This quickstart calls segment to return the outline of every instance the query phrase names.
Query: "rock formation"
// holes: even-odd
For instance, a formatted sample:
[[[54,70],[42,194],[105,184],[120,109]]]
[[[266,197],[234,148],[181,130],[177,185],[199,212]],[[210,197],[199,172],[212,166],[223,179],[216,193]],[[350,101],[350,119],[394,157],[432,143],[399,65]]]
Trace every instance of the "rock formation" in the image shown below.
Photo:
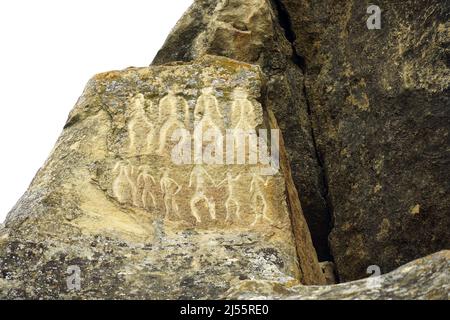
[[[282,286],[278,283],[259,281],[246,281],[231,289],[227,292],[226,299],[262,299],[309,300],[402,300],[421,299],[449,300],[450,285],[448,279],[450,275],[450,251],[443,251],[409,263],[390,273],[381,276],[371,277],[367,279],[329,286],[296,286],[290,287]]]
[[[450,247],[449,156],[449,55],[449,27],[450,3],[446,1],[378,1],[382,24],[380,30],[369,30],[367,25],[369,1],[344,0],[340,1],[274,0],[229,1],[204,0],[196,2],[180,21],[155,59],[156,64],[177,60],[188,61],[207,52],[261,65],[268,78],[268,106],[275,114],[282,130],[292,168],[292,174],[320,261],[335,260],[341,282],[365,277],[368,265],[379,265],[384,274],[412,260]]]
[[[332,299],[448,299],[449,251],[428,255],[450,247],[448,125],[449,115],[448,83],[449,4],[438,1],[393,2],[381,1],[383,28],[371,31],[366,25],[368,1],[246,0],[197,0],[178,22],[151,66],[103,73],[91,79],[71,114],[54,150],[0,229],[0,298],[195,299],[221,298]],[[427,256],[383,276],[337,285],[324,285],[367,277],[372,265],[384,274],[422,256]],[[251,133],[243,141],[237,132]]]
[[[65,129],[50,158],[35,178],[27,193],[9,215],[2,236],[0,251],[0,265],[8,298],[40,298],[75,297],[64,287],[67,267],[77,266],[82,280],[80,295],[84,298],[106,297],[111,298],[195,299],[217,298],[237,282],[248,279],[285,283],[324,284],[324,278],[297,198],[287,196],[287,187],[292,187],[286,162],[279,168],[278,161],[252,161],[249,140],[240,141],[232,135],[225,136],[224,130],[238,128],[250,130],[274,125],[260,101],[264,101],[265,81],[259,67],[226,58],[206,55],[194,62],[117,71],[97,75],[88,84],[84,93],[71,113]],[[244,142],[245,157],[238,163],[239,142]],[[208,140],[197,149],[198,138],[207,140],[208,130],[212,130]],[[269,148],[268,137],[259,136],[261,144]]]

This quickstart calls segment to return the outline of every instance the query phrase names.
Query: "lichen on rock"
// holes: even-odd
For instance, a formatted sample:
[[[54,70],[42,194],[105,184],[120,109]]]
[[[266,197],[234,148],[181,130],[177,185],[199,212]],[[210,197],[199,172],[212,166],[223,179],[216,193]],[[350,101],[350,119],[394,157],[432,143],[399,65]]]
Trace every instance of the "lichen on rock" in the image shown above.
[[[298,246],[291,222],[291,213],[283,171],[271,171],[272,175],[263,175],[264,169],[273,169],[271,164],[251,163],[248,157],[242,163],[198,163],[194,152],[178,164],[174,155],[177,146],[187,144],[189,153],[194,149],[196,135],[206,136],[204,130],[212,128],[223,134],[227,128],[254,129],[265,126],[267,116],[262,104],[265,81],[259,67],[222,57],[204,56],[195,62],[143,68],[133,68],[96,75],[88,84],[84,93],[71,113],[65,129],[50,158],[35,178],[26,195],[9,215],[0,247],[0,268],[3,272],[2,297],[9,298],[108,298],[194,299],[217,298],[232,286],[244,279],[276,281],[282,283],[320,284],[324,281],[311,240]],[[73,265],[80,269],[82,283],[80,292],[72,292],[65,286],[66,270]],[[201,144],[200,156],[206,155],[206,147]],[[226,155],[235,155],[234,149],[226,149]],[[250,147],[243,146],[250,158]],[[304,237],[310,237],[306,227]],[[181,135],[173,138],[180,129]]]
[[[449,299],[449,252],[450,242],[449,229],[448,84],[449,3],[440,1],[379,1],[383,17],[383,28],[371,31],[366,27],[367,1],[246,0],[196,0],[176,25],[150,67],[105,72],[92,78],[75,106],[52,153],[0,229],[0,298],[65,299],[269,299]],[[244,145],[245,162],[232,162],[240,141],[229,129],[255,131],[251,138],[279,154],[279,167],[270,162],[250,162],[257,152]],[[365,278],[373,266],[384,275],[336,285],[331,284]],[[205,150],[211,159],[233,158],[230,162],[202,162]],[[71,272],[79,273],[75,291],[70,285]],[[207,146],[196,147],[197,138],[207,134]],[[264,137],[264,132],[281,131],[279,139],[273,134]]]

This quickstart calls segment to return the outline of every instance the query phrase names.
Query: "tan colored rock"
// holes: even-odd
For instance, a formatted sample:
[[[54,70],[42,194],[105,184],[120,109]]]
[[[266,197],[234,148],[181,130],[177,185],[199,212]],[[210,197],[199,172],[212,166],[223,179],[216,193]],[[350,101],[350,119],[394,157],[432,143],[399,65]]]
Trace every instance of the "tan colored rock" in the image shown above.
[[[280,137],[280,163],[281,167],[287,187],[287,197],[291,212],[291,221],[296,242],[297,253],[300,261],[309,261],[300,266],[304,274],[312,276],[304,282],[310,284],[326,284],[326,280],[321,271],[317,270],[318,261],[316,255],[302,249],[303,248],[313,248],[312,241],[307,223],[304,217],[298,194],[291,175],[291,169],[288,157],[286,151],[283,137]],[[279,129],[277,121],[273,113],[270,109],[268,112],[268,117],[271,128]],[[321,272],[321,276],[317,277],[317,272]]]
[[[333,285],[338,283],[336,277],[336,271],[335,264],[332,262],[326,261],[328,262],[321,262],[320,265],[322,271],[325,277],[327,286],[328,285]]]
[[[302,63],[296,55],[290,42],[292,36],[281,22],[285,18],[284,13],[279,6],[279,1],[255,0],[248,1],[234,0],[196,0],[175,26],[152,63],[157,65],[177,61],[190,61],[205,53],[223,56],[259,65],[267,78],[267,108],[272,110],[282,131],[292,175],[311,232],[314,245],[321,261],[332,259],[328,245],[328,236],[331,230],[331,211],[327,203],[327,197],[323,174],[315,147],[311,127],[310,112],[304,90],[304,77],[301,67]]]
[[[75,107],[52,154],[7,219],[5,228],[0,226],[0,298],[103,298],[200,299],[213,298],[256,299],[448,299],[449,255],[446,251],[418,260],[380,277],[337,285],[309,286],[299,285],[333,283],[331,263],[319,264],[314,245],[322,262],[334,259],[341,281],[365,277],[369,266],[387,272],[413,259],[448,247],[448,162],[446,158],[448,67],[445,63],[448,28],[445,19],[449,6],[436,0],[416,7],[381,0],[390,27],[368,33],[365,24],[366,4],[355,1],[339,2],[292,0],[197,0],[175,27],[150,68],[132,68],[100,74],[92,79]],[[280,128],[284,136],[279,140],[280,172],[267,176],[267,164],[221,164],[186,162],[186,144],[211,129],[224,133],[226,129],[254,130]],[[217,136],[210,136],[202,151],[210,152],[210,158],[219,158]],[[244,147],[245,158],[257,153]]]
[[[284,163],[279,172],[276,162],[262,162],[259,150],[254,154],[247,141],[240,140],[231,132],[234,148],[218,136],[208,136],[209,132],[224,135],[231,129],[254,130],[267,127],[267,112],[263,109],[265,81],[259,67],[222,57],[204,56],[196,62],[144,68],[132,68],[100,74],[93,78],[71,113],[62,135],[49,159],[37,175],[29,189],[9,215],[5,225],[9,235],[0,244],[0,269],[5,271],[1,298],[193,298],[217,298],[232,286],[245,279],[311,284],[324,282],[306,224],[300,229],[293,231],[292,215],[301,216],[301,208],[297,199],[290,196],[293,185],[284,181],[290,176]],[[79,292],[71,292],[66,285],[68,267],[81,272],[81,288]],[[243,163],[237,162],[240,145],[244,143]],[[197,150],[197,138],[204,138],[204,142]],[[220,163],[231,156],[237,157],[232,162]],[[299,231],[303,231],[302,241],[298,241]],[[258,161],[250,162],[254,155]]]

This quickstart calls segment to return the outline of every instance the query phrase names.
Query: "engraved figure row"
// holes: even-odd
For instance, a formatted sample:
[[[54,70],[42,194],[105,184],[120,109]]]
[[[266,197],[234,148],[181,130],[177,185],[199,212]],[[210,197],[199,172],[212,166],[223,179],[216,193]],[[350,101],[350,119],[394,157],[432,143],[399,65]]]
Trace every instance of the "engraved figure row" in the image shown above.
[[[183,188],[176,180],[170,177],[170,169],[163,167],[161,176],[159,180],[159,187],[156,180],[151,174],[149,166],[142,166],[137,169],[127,161],[119,161],[113,170],[117,177],[113,180],[112,190],[115,197],[121,204],[128,204],[148,210],[157,207],[155,192],[161,192],[164,203],[166,218],[170,218],[174,216],[181,218],[179,208],[176,197]],[[207,188],[207,184],[209,183],[218,188],[226,185],[227,193],[227,198],[225,202],[226,214],[226,222],[234,215],[237,219],[241,219],[241,206],[238,199],[236,185],[243,175],[239,174],[234,177],[232,173],[228,172],[225,179],[217,184],[208,172],[203,166],[197,165],[193,169],[190,175],[188,188],[193,188],[194,193],[190,200],[190,209],[192,215],[198,223],[202,223],[202,218],[200,214],[199,206],[203,201],[206,206],[211,219],[216,220],[216,204],[214,198],[208,195]],[[269,216],[269,208],[264,189],[270,181],[270,177],[264,178],[257,174],[257,169],[251,172],[250,194],[251,204],[255,217],[252,226],[256,225],[259,221],[264,220],[272,222]]]
[[[141,94],[137,95],[132,101],[130,108],[130,116],[127,128],[130,142],[129,147],[130,154],[152,153],[156,150],[157,154],[162,155],[165,149],[170,132],[179,129],[187,130],[190,125],[190,116],[188,103],[184,98],[176,95],[173,91],[169,91],[168,94],[159,101],[158,119],[156,123],[161,124],[158,134],[156,125],[147,117],[145,109],[145,97]],[[202,89],[202,93],[197,100],[194,112],[194,131],[201,135],[205,129],[221,131],[223,125],[223,117],[220,111],[218,100],[214,95],[211,87]],[[248,95],[242,88],[236,88],[233,92],[233,101],[231,107],[231,116],[233,129],[238,129],[243,131],[252,130],[257,126],[255,110],[252,102],[248,99]],[[179,116],[184,117],[184,121],[180,120]],[[181,139],[188,139],[187,135]]]

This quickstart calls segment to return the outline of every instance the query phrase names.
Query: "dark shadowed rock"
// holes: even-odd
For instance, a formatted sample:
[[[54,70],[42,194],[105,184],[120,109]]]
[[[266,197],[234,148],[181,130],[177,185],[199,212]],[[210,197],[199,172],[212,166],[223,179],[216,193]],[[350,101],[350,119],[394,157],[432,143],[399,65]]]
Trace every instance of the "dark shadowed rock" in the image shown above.
[[[368,30],[366,24],[369,1],[321,1],[281,0],[289,14],[297,53],[304,59],[306,67],[306,88],[318,153],[325,169],[330,203],[334,218],[334,226],[330,242],[341,280],[350,280],[364,277],[367,266],[375,264],[380,266],[383,272],[387,272],[407,262],[442,249],[450,249],[450,155],[449,151],[450,109],[449,83],[450,1],[376,1],[381,11],[381,30]]]

